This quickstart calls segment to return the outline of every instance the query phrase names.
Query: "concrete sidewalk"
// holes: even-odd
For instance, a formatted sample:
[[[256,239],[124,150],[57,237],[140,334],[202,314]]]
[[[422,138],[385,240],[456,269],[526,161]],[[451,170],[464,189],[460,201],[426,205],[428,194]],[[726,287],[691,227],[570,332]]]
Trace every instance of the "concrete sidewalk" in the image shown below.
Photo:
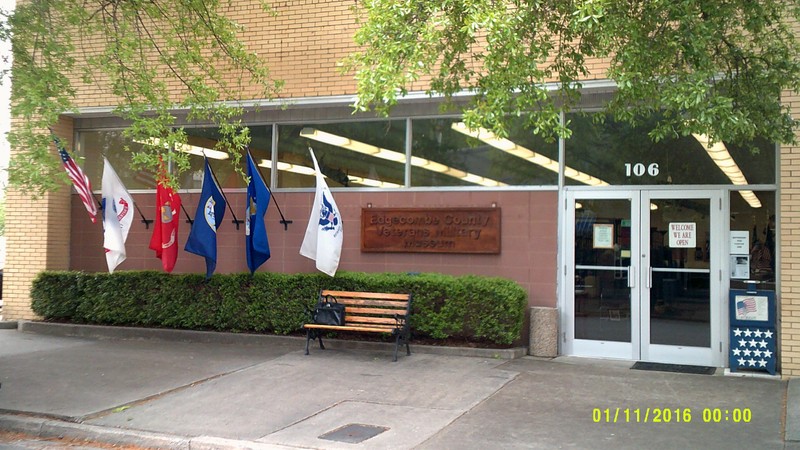
[[[412,355],[392,363],[389,349],[326,341],[326,351],[313,347],[310,356],[303,355],[304,338],[263,338],[248,344],[224,334],[199,334],[185,333],[182,339],[105,339],[58,336],[0,328],[0,430],[19,431],[42,437],[68,436],[144,447],[198,449],[253,448],[395,449],[576,448],[764,448],[769,449],[800,448],[790,424],[784,427],[788,391],[800,390],[780,379],[677,374],[630,370],[631,363],[567,358],[546,360],[529,357],[506,359],[507,353],[454,356],[445,349],[432,350],[412,345]],[[800,413],[800,405],[788,399],[789,420]],[[88,327],[93,330],[114,335],[115,329]]]

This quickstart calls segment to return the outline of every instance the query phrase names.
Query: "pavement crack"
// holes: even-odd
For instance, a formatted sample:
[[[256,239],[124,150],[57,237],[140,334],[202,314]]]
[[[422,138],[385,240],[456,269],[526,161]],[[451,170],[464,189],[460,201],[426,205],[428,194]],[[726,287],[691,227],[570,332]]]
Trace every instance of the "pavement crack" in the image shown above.
[[[95,412],[74,418],[70,421],[81,423],[93,420],[107,416],[111,414],[122,412],[172,394],[177,393],[226,376],[248,370],[263,363],[263,361],[242,367],[226,372],[216,374],[199,380],[154,394],[132,401],[120,404]]]
[[[507,386],[514,381],[520,376],[521,372],[517,372],[504,383],[497,388],[493,392],[463,411],[463,412],[455,417],[443,427],[413,448],[420,448],[440,434],[444,432],[449,428],[457,421],[477,408],[496,396]]]

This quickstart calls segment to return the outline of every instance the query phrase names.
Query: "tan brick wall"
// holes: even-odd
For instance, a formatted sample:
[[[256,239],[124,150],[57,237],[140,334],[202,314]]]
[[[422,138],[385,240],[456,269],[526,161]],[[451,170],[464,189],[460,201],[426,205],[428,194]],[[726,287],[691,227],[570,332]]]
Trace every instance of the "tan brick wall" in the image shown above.
[[[779,261],[780,265],[778,272],[780,276],[778,298],[780,326],[779,341],[781,373],[784,378],[796,377],[800,376],[800,233],[796,224],[800,218],[800,181],[797,177],[800,172],[800,146],[786,146],[780,148],[780,218],[778,240],[780,244]],[[800,120],[800,92],[783,92],[782,103],[790,107],[794,118]],[[800,23],[794,23],[795,35],[800,36]],[[795,134],[800,141],[800,129]]]
[[[352,94],[356,88],[352,75],[339,74],[338,65],[343,58],[357,48],[352,39],[357,26],[352,10],[354,3],[340,0],[289,0],[270,2],[275,15],[262,11],[255,0],[238,0],[227,7],[226,14],[245,28],[239,35],[250,50],[262,57],[270,69],[273,79],[285,81],[286,85],[279,96],[283,98]],[[81,85],[76,76],[74,82],[78,87],[77,106],[115,106],[117,101],[101,86]],[[243,86],[240,94],[242,99],[261,99],[260,90],[250,86]],[[85,46],[91,53],[91,44],[100,45],[99,41],[86,40]],[[170,82],[169,86],[176,92],[181,88],[177,82]],[[228,81],[235,80],[232,73]]]
[[[68,185],[63,188],[36,200],[14,188],[8,188],[6,199],[6,217],[7,259],[4,271],[3,290],[3,320],[29,320],[37,318],[30,308],[30,288],[33,280],[42,270],[65,270],[69,268],[69,247],[71,231],[70,211],[71,189]],[[60,136],[64,142],[72,143],[72,119],[65,118],[53,127],[54,132]],[[53,145],[53,158],[58,158]]]
[[[286,0],[269,3],[276,15],[263,12],[254,0],[236,0],[226,11],[227,15],[245,28],[239,35],[251,51],[255,51],[267,64],[274,80],[285,80],[285,85],[278,97],[287,98],[344,95],[354,94],[356,85],[352,74],[342,74],[339,69],[342,60],[358,48],[353,40],[357,25],[352,2],[337,0]],[[81,85],[77,77],[74,81],[78,88],[77,103],[78,107],[99,106],[112,106],[116,104],[115,98],[100,86]],[[607,67],[607,60],[589,58],[586,67],[593,73],[589,78],[604,78]],[[261,99],[259,91],[251,86],[243,86],[240,95],[245,100]],[[416,82],[412,89],[420,91],[426,89],[426,79]],[[91,42],[100,45],[99,41],[86,40],[86,46],[91,53]],[[177,92],[180,87],[177,82],[170,82],[171,88]]]

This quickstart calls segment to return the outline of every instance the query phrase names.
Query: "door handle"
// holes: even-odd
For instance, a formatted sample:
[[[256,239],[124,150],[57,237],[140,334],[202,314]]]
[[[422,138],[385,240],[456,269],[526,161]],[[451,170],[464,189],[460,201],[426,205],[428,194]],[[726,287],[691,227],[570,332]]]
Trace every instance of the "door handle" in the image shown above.
[[[648,273],[646,287],[647,289],[651,289],[653,286],[652,279],[653,271],[652,267],[648,267]]]
[[[635,286],[635,281],[634,279],[635,271],[633,266],[628,266],[628,287],[630,288],[634,288]]]

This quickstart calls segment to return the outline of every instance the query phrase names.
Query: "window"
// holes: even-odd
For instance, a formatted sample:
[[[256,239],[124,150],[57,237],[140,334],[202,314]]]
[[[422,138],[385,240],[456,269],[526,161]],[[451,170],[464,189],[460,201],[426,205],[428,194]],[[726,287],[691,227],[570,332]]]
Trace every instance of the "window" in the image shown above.
[[[367,121],[336,123],[313,123],[290,125],[279,125],[278,130],[278,186],[284,188],[315,186],[312,163],[308,147],[313,149],[321,171],[326,176],[329,187],[371,187],[394,188],[403,187],[405,178],[405,140],[406,128],[404,120],[390,120],[386,121]]]
[[[560,167],[558,142],[547,142],[525,129],[520,122],[509,125],[509,138],[502,139],[485,130],[468,130],[459,118],[437,117],[432,118],[330,122],[314,122],[277,125],[277,188],[309,188],[315,186],[313,166],[308,149],[313,148],[322,172],[331,188],[403,188],[410,179],[410,187],[445,187],[480,188],[557,185]],[[606,116],[604,121],[595,121],[596,115],[575,113],[567,115],[572,136],[565,141],[565,184],[597,186],[618,185],[741,185],[774,184],[776,179],[776,146],[761,139],[741,146],[724,143],[709,144],[702,136],[690,136],[653,142],[647,134],[653,124],[632,127]],[[102,172],[102,154],[106,155],[129,189],[154,189],[153,175],[130,169],[129,156],[119,151],[127,145],[135,152],[141,145],[125,140],[120,131],[89,131],[79,134],[86,171],[93,180],[99,180]],[[252,140],[250,149],[266,180],[270,179],[272,168],[272,125],[250,126]],[[222,188],[244,188],[244,182],[224,155],[208,157]],[[186,128],[189,143],[196,152],[213,148],[220,136],[217,127]],[[181,188],[199,189],[202,181],[203,160],[201,155],[191,157],[191,168],[181,176]],[[411,158],[406,156],[410,146]]]
[[[156,180],[153,173],[146,171],[135,170],[130,167],[130,155],[122,150],[127,146],[134,152],[143,146],[125,138],[120,131],[89,131],[80,133],[76,162],[80,165],[93,184],[93,189],[100,190],[103,170],[103,156],[106,157],[128,190],[145,189],[155,189]]]
[[[412,121],[412,139],[411,186],[449,186],[482,187],[542,185],[557,185],[558,163],[558,143],[547,143],[519,126],[513,127],[508,139],[500,139],[486,131],[468,130],[460,119],[436,118],[432,119],[416,119]]]
[[[738,146],[726,143],[711,145],[701,136],[691,136],[668,139],[655,143],[647,134],[654,124],[648,124],[635,128],[607,117],[602,123],[595,123],[593,115],[568,114],[569,126],[574,134],[565,142],[567,175],[564,182],[569,185],[593,184],[576,177],[569,177],[570,173],[586,174],[605,184],[620,185],[761,184],[775,184],[775,145],[763,140],[757,140],[746,146]],[[720,167],[714,163],[715,159],[721,161]]]
[[[775,290],[777,262],[776,247],[776,193],[769,191],[757,191],[753,193],[760,201],[760,207],[755,208],[743,197],[736,192],[730,192],[730,229],[732,235],[747,236],[747,249],[731,250],[731,289],[746,289],[745,280],[755,280],[759,282],[756,289],[763,290]]]
[[[266,183],[269,184],[270,176],[271,144],[272,126],[249,126],[251,139],[249,150]],[[246,188],[246,183],[242,176],[236,172],[226,154],[218,155],[208,152],[209,163],[218,181],[221,188]],[[202,153],[203,149],[213,149],[220,137],[219,129],[211,127],[203,128],[186,128],[187,144],[193,147],[193,152]],[[181,174],[180,187],[184,189],[201,189],[204,168],[203,155],[192,153],[190,157],[190,169]],[[241,159],[242,171],[246,173],[246,159]]]
[[[82,157],[78,162],[94,184],[94,189],[99,190],[102,177],[103,163],[103,155],[107,158],[128,190],[155,189],[156,185],[155,175],[151,172],[143,170],[136,170],[131,167],[131,155],[123,150],[126,146],[133,152],[141,149],[142,145],[124,137],[121,131],[84,131],[79,134],[80,151],[78,156]],[[202,184],[203,170],[203,150],[212,150],[220,136],[217,128],[208,127],[204,128],[186,128],[187,142],[191,149],[190,160],[190,169],[181,174],[180,189],[200,189]],[[269,161],[271,157],[271,126],[250,126],[251,139],[250,150],[264,178],[268,182],[270,176]],[[225,188],[246,188],[245,180],[234,169],[226,155],[208,152],[210,165],[221,186]]]

